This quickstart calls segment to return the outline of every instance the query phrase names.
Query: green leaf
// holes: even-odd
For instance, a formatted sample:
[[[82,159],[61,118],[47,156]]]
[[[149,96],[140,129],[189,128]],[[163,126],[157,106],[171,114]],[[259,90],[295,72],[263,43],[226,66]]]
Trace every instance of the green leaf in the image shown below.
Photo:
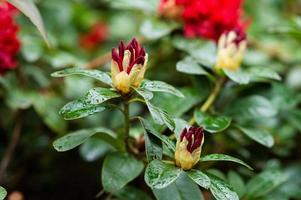
[[[274,189],[288,180],[288,175],[276,169],[269,169],[257,175],[250,180],[247,184],[246,189],[247,187],[247,192],[245,196],[251,198],[249,197],[255,198],[267,195],[270,192]]]
[[[186,172],[189,177],[196,183],[200,186],[206,189],[208,189],[210,186],[210,180],[208,176],[199,170],[191,169],[191,170]]]
[[[184,95],[178,90],[174,87],[164,82],[160,81],[153,81],[145,80],[144,82],[143,80],[141,87],[147,90],[154,92],[160,92],[169,93],[176,96],[183,98],[184,98]]]
[[[253,170],[252,167],[251,167],[247,164],[239,159],[228,155],[222,154],[209,154],[200,158],[200,162],[213,161],[228,161],[237,163],[242,165],[246,167],[251,170]]]
[[[119,191],[114,193],[114,195],[118,197],[121,200],[152,200],[149,196],[148,194],[147,194],[143,191],[131,186],[126,186],[119,190]]]
[[[116,153],[109,154],[105,159],[103,164],[102,173],[102,184],[104,188],[105,191],[110,192],[115,192],[121,189],[138,176],[142,171],[144,167],[143,163],[132,156],[124,153],[120,153],[116,152]]]
[[[39,12],[39,11],[35,5],[32,0],[8,0],[8,1],[21,11],[25,16],[27,16],[36,27],[41,34],[48,46],[50,46],[43,22],[42,18]]]
[[[177,71],[189,74],[202,75],[208,75],[207,71],[202,68],[192,57],[185,57],[184,59],[178,62],[177,61],[176,67]]]
[[[0,186],[0,200],[4,200],[7,194],[7,192],[4,188]]]
[[[58,71],[51,74],[52,77],[64,77],[72,75],[82,75],[90,77],[100,81],[110,86],[112,85],[112,81],[110,77],[107,73],[97,70],[90,70],[79,68],[75,68],[76,67],[72,68],[68,68],[64,70]]]
[[[274,144],[274,140],[271,134],[267,131],[261,128],[250,128],[238,126],[239,129],[246,135],[251,139],[267,147],[272,147]]]
[[[173,150],[174,153],[175,150],[175,145],[172,140],[170,140],[167,136],[163,135],[156,130],[155,129],[148,121],[140,117],[139,118],[139,119],[143,127],[147,133],[151,133],[152,134],[158,138],[165,144],[166,144],[169,149]]]
[[[228,174],[228,180],[230,184],[237,193],[240,198],[244,195],[246,191],[246,187],[244,182],[242,178],[239,175],[239,174],[233,171],[230,171]]]
[[[181,174],[182,170],[174,165],[165,163],[159,160],[153,160],[153,161],[149,163],[146,169],[145,174],[145,180],[149,187],[159,189],[165,188],[166,187],[177,179],[180,174]]]
[[[170,116],[164,111],[158,107],[155,106],[150,103],[151,102],[146,101],[146,104],[154,121],[159,124],[161,125],[165,124],[170,130],[174,130],[175,126],[174,122]]]
[[[153,161],[151,160],[157,159],[161,160],[163,155],[163,149],[162,142],[159,138],[148,132],[144,129],[145,135],[144,133],[145,143],[145,147],[146,155],[148,162]]]
[[[81,157],[83,157],[86,161],[90,162],[95,161],[100,158],[104,156],[109,152],[113,150],[114,150],[113,146],[101,139],[96,137],[90,137],[87,141],[80,146],[80,152],[79,150]]]
[[[115,91],[112,90],[107,88],[94,88],[90,90],[89,90],[85,97],[85,101],[89,104],[97,105],[102,103],[110,99],[116,98],[121,96],[120,95],[120,94]]]
[[[280,81],[281,79],[280,75],[278,74],[270,68],[268,67],[252,67],[248,69],[248,73],[249,73],[252,80],[252,81],[256,81],[262,79],[271,79]]]
[[[94,105],[86,103],[87,102],[83,99],[80,99],[73,101],[66,104],[59,112],[63,117],[66,120],[71,120],[86,117],[93,114],[104,111],[107,108],[102,105]]]
[[[176,136],[176,138],[179,138],[184,128],[186,128],[190,127],[189,123],[188,122],[184,120],[179,118],[175,118],[174,120],[175,124],[175,128],[174,132]]]
[[[194,115],[195,118],[198,125],[201,126],[207,131],[211,133],[214,133],[223,131],[229,127],[231,123],[231,118],[224,116],[211,116],[199,110],[195,110]]]
[[[115,1],[108,0],[104,0],[104,2],[106,2],[110,4],[113,8],[124,9],[126,10],[133,9],[140,11],[145,11],[151,13],[156,13],[158,8],[159,2],[158,0],[147,0],[149,1],[141,0],[113,0]]]
[[[151,18],[153,19],[148,19],[142,23],[140,30],[141,33],[146,39],[151,40],[156,40],[165,36],[171,33],[171,32],[179,27],[179,24],[174,21],[164,21],[160,19],[156,18]]]
[[[134,88],[135,91],[142,97],[143,97],[143,99],[147,100],[151,100],[153,97],[153,93],[143,88]]]
[[[97,127],[99,128],[85,129],[79,130],[68,134],[60,138],[56,139],[53,143],[54,148],[58,151],[61,152],[70,150],[80,145],[86,141],[89,138],[97,133],[100,133],[108,135],[113,138],[116,136],[115,135],[111,130],[101,127]]]
[[[168,186],[162,189],[153,189],[153,191],[156,197],[156,199],[161,200],[204,200],[204,198],[201,192],[196,184],[188,177],[187,177],[186,173],[181,173],[177,180]]]
[[[249,74],[246,72],[240,69],[236,71],[224,69],[223,72],[224,70],[224,72],[227,76],[229,78],[233,81],[239,84],[247,84],[249,83],[251,78]]]
[[[229,185],[222,180],[215,176],[208,174],[209,177],[211,182],[210,189],[210,190],[214,197],[218,200],[239,200],[239,198],[237,194],[233,190],[230,185]]]
[[[269,100],[264,97],[256,95],[252,95],[254,96],[249,96],[238,100],[231,104],[226,111],[229,115],[235,116],[237,120],[250,119],[256,119],[273,117],[277,114],[278,110],[275,107]]]

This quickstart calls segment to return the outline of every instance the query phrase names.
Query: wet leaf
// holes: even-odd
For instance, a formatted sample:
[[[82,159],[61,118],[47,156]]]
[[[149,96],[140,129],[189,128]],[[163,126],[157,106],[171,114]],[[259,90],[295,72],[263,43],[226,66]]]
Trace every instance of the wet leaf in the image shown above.
[[[184,96],[181,91],[180,91],[174,87],[164,82],[160,81],[152,81],[146,80],[142,82],[141,88],[143,88],[150,91],[155,92],[162,92],[171,94],[179,97],[184,98]]]
[[[206,189],[208,189],[210,186],[210,180],[208,176],[201,171],[199,170],[191,169],[191,170],[186,172],[189,177],[196,183],[200,186]]]
[[[211,183],[210,188],[210,190],[214,197],[218,200],[239,200],[239,198],[238,196],[231,187],[230,185],[229,185],[225,182],[217,177],[212,175],[208,175],[210,179]]]
[[[271,134],[267,131],[261,128],[250,128],[238,126],[239,129],[246,135],[251,139],[267,147],[272,147],[274,144],[274,140]]]
[[[4,188],[0,186],[0,200],[4,200],[7,194],[7,192]]]

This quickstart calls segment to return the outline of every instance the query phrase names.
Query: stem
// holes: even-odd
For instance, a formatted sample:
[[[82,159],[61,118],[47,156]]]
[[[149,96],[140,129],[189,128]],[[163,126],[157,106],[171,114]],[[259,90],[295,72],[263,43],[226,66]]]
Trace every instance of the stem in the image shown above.
[[[6,171],[11,161],[16,147],[19,141],[21,133],[22,125],[23,122],[22,119],[21,111],[19,111],[15,114],[17,114],[16,124],[15,124],[9,145],[5,151],[3,158],[1,161],[0,166],[0,181],[1,183],[5,182],[3,180],[6,173]]]
[[[124,103],[124,110],[125,124],[125,128],[123,138],[126,144],[127,149],[128,148],[129,136],[130,126],[130,122],[129,107],[129,103],[125,102]]]
[[[223,77],[221,77],[221,78],[217,80],[213,89],[211,93],[208,97],[207,99],[201,107],[200,109],[202,112],[206,112],[214,102],[220,91],[222,86],[224,83],[226,79]],[[189,124],[192,125],[195,123],[195,119],[194,116],[189,120]]]

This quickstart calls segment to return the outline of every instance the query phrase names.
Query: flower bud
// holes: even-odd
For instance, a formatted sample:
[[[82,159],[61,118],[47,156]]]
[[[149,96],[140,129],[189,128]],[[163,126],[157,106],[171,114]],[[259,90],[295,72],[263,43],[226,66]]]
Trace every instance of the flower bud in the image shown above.
[[[181,168],[185,170],[189,170],[190,169],[195,165],[196,165],[200,158],[202,146],[204,141],[204,132],[203,128],[199,127],[200,128],[193,127],[188,128],[190,129],[184,128],[179,139],[178,140],[176,145],[175,156],[176,165]]]
[[[118,51],[113,47],[112,51],[111,74],[114,87],[123,94],[129,93],[131,87],[135,87],[135,88],[139,87],[143,79],[145,74],[148,55],[146,53],[144,48],[140,46],[137,40],[134,38],[127,46],[122,42],[119,43]]]
[[[218,50],[217,61],[215,67],[216,70],[226,69],[234,71],[238,70],[244,56],[247,45],[246,35],[242,30],[237,28],[237,29],[231,31],[226,33],[223,33],[219,39],[218,44]]]

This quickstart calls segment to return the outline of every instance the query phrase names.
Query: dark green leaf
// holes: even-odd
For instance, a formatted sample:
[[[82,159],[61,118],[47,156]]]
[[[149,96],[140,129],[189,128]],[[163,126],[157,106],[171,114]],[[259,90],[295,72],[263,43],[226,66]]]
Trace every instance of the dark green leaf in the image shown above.
[[[200,186],[206,189],[208,189],[210,186],[210,180],[208,176],[199,170],[191,169],[191,170],[186,172],[189,177],[196,183]]]
[[[114,193],[114,195],[118,197],[121,200],[153,200],[148,196],[149,195],[144,192],[143,191],[131,186],[125,186],[119,191]]]
[[[271,191],[283,183],[287,181],[287,175],[279,170],[269,169],[257,175],[250,180],[247,184],[247,190],[246,197],[250,197],[255,198],[259,197],[264,196]]]
[[[163,155],[163,151],[162,142],[159,138],[148,132],[144,129],[145,133],[144,135],[145,141],[145,147],[146,155],[148,162],[153,161],[151,160],[157,159],[161,160]]]
[[[246,187],[244,182],[242,178],[239,175],[239,174],[233,171],[230,171],[228,174],[228,179],[229,183],[237,193],[240,198],[244,195],[246,191]]]
[[[46,31],[45,30],[45,29],[42,18],[39,12],[39,11],[35,5],[32,0],[8,0],[8,1],[21,11],[23,14],[27,16],[36,27],[41,34],[48,46],[50,46],[49,43]]]
[[[106,84],[111,86],[112,85],[112,81],[110,77],[107,73],[97,70],[90,70],[79,68],[67,68],[67,69],[55,72],[51,74],[51,76],[56,77],[64,77],[72,75],[82,75],[90,77],[98,80]]]
[[[148,185],[152,188],[161,189],[166,187],[176,180],[181,173],[183,171],[174,165],[165,163],[159,160],[152,160],[154,161],[150,162],[146,169],[145,174],[145,180]]]
[[[250,138],[259,143],[267,147],[272,147],[274,143],[274,140],[271,134],[267,131],[261,128],[250,128],[238,126],[239,129],[246,135]]]
[[[160,81],[152,81],[146,80],[142,83],[141,87],[147,90],[154,92],[163,92],[172,94],[179,97],[183,98],[184,96],[181,92],[174,87],[164,82]]]
[[[211,133],[214,133],[223,131],[228,128],[231,123],[231,118],[224,116],[211,116],[199,110],[195,110],[194,115],[195,118],[198,125],[201,126],[207,131]]]
[[[252,169],[252,167],[251,167],[247,164],[239,159],[228,155],[222,154],[209,154],[200,158],[200,162],[213,161],[228,161],[237,163],[242,165],[250,169],[251,171]]]
[[[233,190],[230,185],[229,185],[222,180],[217,177],[212,175],[208,175],[210,179],[211,183],[210,188],[210,190],[214,197],[218,200],[239,200],[239,198],[237,194]]]
[[[161,189],[153,189],[153,191],[155,195],[158,200],[204,200],[204,197],[203,197],[201,192],[198,187],[191,179],[187,177],[186,173],[181,173],[181,175],[177,178],[178,179],[165,188]]]
[[[165,124],[170,130],[174,130],[175,126],[173,119],[163,110],[158,107],[155,106],[150,103],[151,102],[146,101],[146,104],[154,121],[159,124],[161,125]]]
[[[79,130],[68,134],[60,138],[55,140],[53,143],[53,145],[56,150],[60,152],[67,151],[76,147],[80,145],[86,141],[89,138],[97,133],[105,134],[110,136],[111,137],[115,137],[115,135],[111,130],[101,127],[97,127],[99,128],[85,129]]]
[[[191,126],[186,121],[179,118],[175,118],[174,120],[175,124],[175,128],[174,132],[176,136],[176,138],[179,138],[184,128],[187,128]]]
[[[102,173],[102,184],[106,192],[115,192],[123,188],[128,183],[137,177],[142,171],[144,167],[143,163],[132,156],[124,153],[120,153],[116,152],[116,153],[109,154],[105,159],[103,164]]]

